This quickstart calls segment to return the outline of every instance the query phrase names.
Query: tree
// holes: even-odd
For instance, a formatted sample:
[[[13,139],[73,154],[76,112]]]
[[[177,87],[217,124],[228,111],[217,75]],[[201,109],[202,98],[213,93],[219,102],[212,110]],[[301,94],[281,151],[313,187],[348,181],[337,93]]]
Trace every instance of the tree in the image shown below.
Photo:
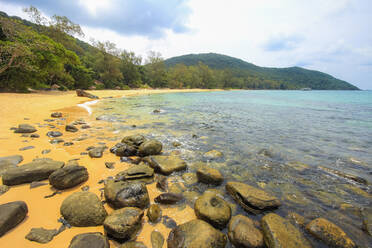
[[[156,88],[161,88],[167,86],[167,74],[164,62],[164,59],[162,58],[160,53],[152,51],[150,51],[147,58],[146,63],[145,69],[146,77],[149,81],[148,82],[151,87]]]
[[[142,60],[142,56],[136,56],[134,52],[129,52],[125,50],[123,50],[120,55],[121,63],[120,71],[122,72],[124,84],[128,86],[129,87],[136,87],[136,88],[140,87],[142,83],[140,69]]]

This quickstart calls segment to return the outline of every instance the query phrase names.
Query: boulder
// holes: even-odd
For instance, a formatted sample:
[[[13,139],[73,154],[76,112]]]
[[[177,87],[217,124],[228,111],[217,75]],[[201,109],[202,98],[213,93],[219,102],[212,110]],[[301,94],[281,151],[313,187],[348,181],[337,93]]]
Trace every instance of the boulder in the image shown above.
[[[332,247],[347,248],[353,248],[357,247],[355,244],[347,235],[342,229],[335,224],[323,218],[317,218],[306,225],[306,230],[318,239],[322,240],[323,242]]]
[[[30,183],[34,181],[39,181],[47,179],[53,172],[60,168],[64,166],[64,162],[57,161],[47,158],[42,158],[38,159],[35,159],[31,162],[15,168],[8,169],[2,176],[3,184],[8,186],[21,184],[26,183]]]
[[[145,183],[148,182],[153,182],[154,173],[154,169],[153,169],[144,163],[141,163],[137,165],[132,165],[131,167],[126,170],[121,172],[116,175],[116,179],[118,180],[127,181],[131,181],[136,180],[136,181],[140,180],[140,181]]]
[[[46,136],[51,137],[53,138],[62,136],[63,134],[61,132],[57,131],[50,131],[48,132],[47,132]]]
[[[125,242],[124,244],[119,247],[120,248],[148,248],[142,243],[144,242],[132,241],[128,241],[130,242]]]
[[[146,139],[143,135],[138,134],[134,134],[134,135],[127,136],[122,139],[121,142],[122,143],[127,144],[125,145],[131,146],[137,148],[143,143],[147,140]]]
[[[160,221],[161,217],[162,217],[162,213],[161,209],[158,204],[151,204],[147,212],[147,217],[148,217],[150,222],[155,223],[159,221]]]
[[[26,216],[28,212],[28,208],[25,202],[21,201],[14,201],[16,202],[11,202],[0,205],[0,237],[1,237],[7,232],[18,225],[18,224],[22,222]]]
[[[153,232],[152,230],[151,236],[151,240],[152,248],[162,248],[164,243],[164,239],[163,235],[159,232],[155,230]]]
[[[14,133],[33,133],[37,131],[37,130],[34,126],[27,124],[19,124],[18,129],[17,127],[14,131]]]
[[[186,169],[187,165],[185,161],[183,160],[178,156],[166,156],[160,155],[158,156],[153,156],[143,159],[157,172],[165,175],[169,175],[172,173],[176,171],[181,171]]]
[[[110,245],[108,240],[106,236],[102,235],[102,233],[98,232],[93,232],[89,233],[85,233],[79,234],[73,237],[68,248],[110,248]]]
[[[212,227],[211,225],[201,220],[196,219],[185,223],[178,226],[172,229],[168,237],[167,242],[168,248],[222,248],[226,247],[227,239],[226,235]]]
[[[78,130],[79,129],[75,126],[70,124],[65,126],[65,131],[72,132],[77,132]]]
[[[72,166],[66,166],[55,171],[49,176],[49,181],[52,186],[57,189],[65,189],[73,187],[80,184],[81,183],[87,181],[89,176],[86,168],[82,166],[74,165],[70,165]]]
[[[93,193],[89,192],[75,192],[66,198],[62,203],[60,210],[61,215],[66,219],[70,225],[79,227],[96,226],[101,225],[104,221],[107,215],[107,213],[103,205],[98,196]]]
[[[210,160],[217,159],[223,157],[223,153],[219,151],[215,150],[210,150],[212,151],[209,151],[205,153],[204,153],[203,157]]]
[[[153,155],[157,155],[161,153],[162,149],[162,144],[160,141],[153,139],[152,140],[148,140],[144,142],[139,146],[138,151],[138,155],[142,157]]]
[[[126,157],[133,156],[137,155],[137,148],[133,146],[123,143],[117,143],[115,146],[110,149],[110,152],[114,153],[117,156],[122,157]]]
[[[0,157],[0,175],[1,177],[3,173],[10,168],[14,168],[17,167],[18,164],[23,161],[23,157],[20,155],[13,155],[15,156]]]
[[[142,226],[142,218],[144,214],[143,210],[138,208],[130,207],[126,207],[121,209],[113,211],[105,220],[103,224],[104,228],[108,235],[116,239],[123,241],[134,239]]]
[[[281,205],[279,200],[274,196],[262,190],[243,183],[237,182],[228,182],[226,185],[226,190],[245,210],[254,214],[258,214],[266,210],[276,208]]]
[[[198,219],[204,220],[216,228],[223,229],[229,221],[231,217],[231,209],[228,203],[219,197],[215,194],[211,192],[206,192],[196,200],[194,207],[195,213]]]
[[[43,244],[48,243],[58,234],[58,230],[56,229],[52,229],[36,228],[32,228],[30,232],[27,234],[25,238],[31,241],[34,241],[38,243],[42,243]]]
[[[143,183],[133,182],[126,182],[120,181],[116,182],[113,180],[108,180],[105,185],[104,190],[105,199],[112,207],[116,209],[126,207],[131,207],[146,208],[150,203],[148,192],[146,187]]]
[[[93,99],[98,99],[99,97],[89,93],[85,91],[80,89],[76,89],[77,96],[82,97],[87,97]]]
[[[263,230],[263,234],[265,243],[268,248],[280,248],[284,247],[289,248],[299,248],[297,247],[306,248],[310,248],[312,247],[309,242],[302,234],[298,229],[287,220],[274,213],[270,213],[266,215],[261,219],[261,226]]]
[[[228,236],[230,241],[235,247],[248,248],[259,248],[264,247],[263,235],[262,235],[261,231],[256,228],[252,220],[245,216],[241,215],[237,215],[232,217],[229,223],[228,228]]]
[[[184,199],[182,195],[181,194],[169,193],[162,193],[153,200],[157,203],[164,204],[175,204],[183,200]]]
[[[5,193],[9,190],[9,187],[5,185],[0,185],[0,195],[4,194]]]
[[[197,175],[198,181],[203,183],[216,185],[220,185],[223,181],[224,179],[221,173],[216,169],[205,167],[201,167],[203,168],[199,168],[196,173]]]
[[[62,113],[60,112],[53,112],[51,115],[51,117],[56,118],[61,118],[62,117]]]
[[[95,147],[89,150],[89,156],[92,158],[99,158],[103,156],[103,153],[106,148],[107,147],[104,146],[100,147]]]

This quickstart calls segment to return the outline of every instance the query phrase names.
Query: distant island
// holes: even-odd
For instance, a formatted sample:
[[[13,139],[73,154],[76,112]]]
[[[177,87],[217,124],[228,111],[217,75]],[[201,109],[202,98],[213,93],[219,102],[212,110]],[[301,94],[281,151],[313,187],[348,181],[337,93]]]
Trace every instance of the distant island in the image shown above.
[[[79,25],[72,22],[66,17],[54,15],[51,19],[44,18],[37,9],[31,6],[24,11],[29,14],[32,22],[20,18],[15,16],[11,17],[0,10],[0,92],[26,92],[33,89],[58,90],[89,89],[171,88],[178,89],[200,88],[205,89],[282,89],[297,90],[307,88],[315,90],[360,90],[353,85],[321,72],[304,69],[299,67],[281,68],[272,68],[260,67],[242,60],[224,55],[212,53],[185,55],[164,60],[159,53],[150,52],[143,64],[143,58],[130,51],[118,49],[115,44],[109,41],[103,42],[93,41],[91,45],[74,37],[80,37],[84,35]]]

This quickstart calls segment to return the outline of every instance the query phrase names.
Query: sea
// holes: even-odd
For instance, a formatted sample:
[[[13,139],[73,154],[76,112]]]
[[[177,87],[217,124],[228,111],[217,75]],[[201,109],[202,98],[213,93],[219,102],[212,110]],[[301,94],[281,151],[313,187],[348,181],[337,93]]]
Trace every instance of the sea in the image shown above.
[[[370,247],[372,238],[362,230],[363,215],[371,207],[372,157],[372,91],[314,91],[244,90],[232,90],[195,93],[174,93],[145,95],[134,97],[108,98],[98,102],[93,108],[93,114],[107,122],[107,130],[120,137],[130,133],[138,133],[162,141],[164,154],[179,154],[188,164],[188,171],[193,172],[203,164],[218,169],[225,176],[225,181],[239,181],[260,188],[273,194],[281,200],[282,205],[276,212],[283,217],[289,218],[293,212],[300,214],[308,221],[318,217],[327,218],[345,230],[360,247]],[[222,151],[223,157],[208,159],[204,154],[212,150]],[[197,185],[189,188],[202,193],[208,186]],[[181,174],[175,176],[175,180],[182,181]],[[245,213],[238,206],[235,213]],[[258,221],[262,216],[250,216]],[[312,240],[318,247],[322,247],[316,240]],[[232,201],[226,193],[223,194],[226,199]],[[225,192],[223,184],[218,189]],[[175,142],[179,142],[181,146],[175,146]]]

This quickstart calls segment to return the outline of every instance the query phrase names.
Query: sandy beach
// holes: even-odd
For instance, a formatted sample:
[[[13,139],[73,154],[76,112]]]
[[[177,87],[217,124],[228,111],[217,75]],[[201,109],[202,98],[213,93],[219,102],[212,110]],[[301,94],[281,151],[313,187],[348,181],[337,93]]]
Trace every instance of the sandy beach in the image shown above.
[[[75,138],[85,134],[90,135],[99,130],[93,129],[104,125],[92,119],[86,109],[77,105],[92,100],[87,98],[77,97],[75,92],[44,92],[40,93],[24,94],[6,93],[0,94],[0,127],[2,131],[0,137],[0,157],[9,156],[18,154],[23,156],[23,161],[20,165],[30,162],[35,158],[52,158],[53,160],[66,162],[77,158],[80,165],[87,167],[89,174],[89,180],[82,184],[71,189],[63,190],[62,193],[50,198],[43,197],[51,194],[55,190],[48,184],[36,188],[30,189],[30,184],[26,184],[10,187],[9,191],[0,196],[0,204],[21,200],[26,202],[28,207],[28,215],[23,222],[0,238],[0,247],[67,247],[73,237],[79,233],[94,232],[103,232],[103,227],[73,227],[64,231],[55,237],[50,243],[44,244],[28,241],[25,237],[32,228],[42,227],[48,229],[57,229],[62,225],[57,220],[61,217],[59,209],[63,200],[71,193],[81,191],[83,186],[89,186],[89,191],[101,196],[100,190],[103,186],[99,181],[110,176],[114,176],[131,165],[122,162],[121,164],[118,157],[106,150],[102,158],[91,158],[87,156],[81,156],[80,153],[85,151],[88,146],[95,145],[100,141],[93,138],[75,142],[73,146],[64,146],[60,144],[51,144],[46,134],[50,130],[63,132],[62,138],[66,141],[71,141]],[[61,124],[52,129],[48,126],[37,127],[40,138],[23,137],[19,134],[15,134],[11,128],[23,123],[36,126],[47,123],[43,120],[50,118],[51,112],[62,112],[65,119]],[[198,92],[203,90],[195,89],[191,90],[139,90],[117,91],[112,90],[102,91],[88,91],[100,97],[125,97],[173,92]],[[167,238],[170,229],[159,223],[155,225],[149,224],[146,215],[143,219],[144,224],[141,232],[136,240],[144,242],[147,246],[151,247],[150,235],[153,230],[158,230]],[[193,209],[188,206],[180,211],[176,209],[166,208],[162,209],[164,215],[171,217],[179,224],[195,218]],[[83,118],[92,128],[73,133],[65,132],[64,125]],[[161,193],[153,184],[147,185],[151,203],[156,196]],[[115,162],[115,169],[108,170],[105,166],[105,162]],[[19,149],[28,146],[34,146],[33,149],[21,151]],[[109,214],[113,210],[105,204],[106,209]],[[117,142],[105,143],[109,148]],[[49,154],[42,154],[42,150],[50,150]],[[117,247],[117,244],[111,243],[112,247]],[[48,183],[48,179],[43,182]]]

